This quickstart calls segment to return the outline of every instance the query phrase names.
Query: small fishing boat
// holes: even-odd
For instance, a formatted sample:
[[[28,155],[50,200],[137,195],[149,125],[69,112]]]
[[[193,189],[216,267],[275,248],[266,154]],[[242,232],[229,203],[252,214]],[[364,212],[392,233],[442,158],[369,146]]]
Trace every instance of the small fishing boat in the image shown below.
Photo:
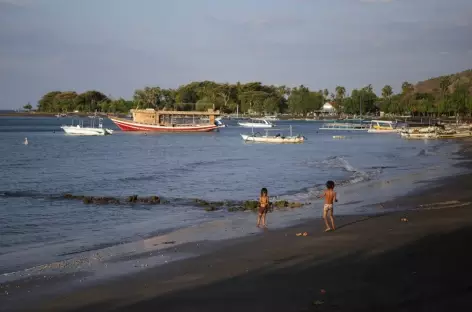
[[[454,128],[446,128],[443,126],[428,126],[430,127],[414,128],[409,128],[405,129],[400,132],[402,138],[407,139],[445,139],[464,138],[468,138],[472,137],[472,129],[467,131],[467,128],[462,127],[458,126]]]
[[[263,118],[251,118],[253,119],[249,119],[249,121],[238,122],[238,123],[241,127],[252,128],[272,128],[276,125],[273,124],[269,121]]]
[[[83,122],[83,121],[79,124],[74,125],[74,120],[72,121],[72,125],[70,126],[61,126],[61,129],[63,129],[65,133],[69,135],[88,136],[98,136],[109,135],[113,134],[113,129],[103,128],[103,118],[99,118],[98,125],[98,127],[95,127],[95,119],[92,119],[92,123],[90,127],[84,127]]]
[[[370,126],[370,127],[367,132],[370,133],[397,133],[400,131],[395,127],[395,123],[391,121],[376,120],[372,120]]]
[[[285,129],[265,129],[265,135],[260,134],[259,132],[248,134],[241,134],[242,139],[246,142],[270,143],[302,143],[307,139],[301,135],[293,136],[292,131],[291,125],[289,129],[290,131],[290,136],[285,136],[279,133],[275,135],[269,135],[269,131],[280,131]]]

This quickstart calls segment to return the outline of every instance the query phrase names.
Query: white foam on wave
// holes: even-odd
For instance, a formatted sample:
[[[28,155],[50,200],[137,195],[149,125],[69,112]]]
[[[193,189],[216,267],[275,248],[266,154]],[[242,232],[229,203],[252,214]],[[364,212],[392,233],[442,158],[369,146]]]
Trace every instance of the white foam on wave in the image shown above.
[[[328,170],[339,169],[350,174],[347,178],[339,180],[333,179],[338,187],[365,182],[374,179],[383,172],[383,167],[376,167],[369,171],[365,171],[355,167],[347,160],[345,156],[332,156],[322,160],[306,162],[305,165]],[[280,196],[280,198],[295,201],[307,201],[314,200],[321,194],[324,189],[324,182],[313,187],[305,189],[297,193],[284,196]]]

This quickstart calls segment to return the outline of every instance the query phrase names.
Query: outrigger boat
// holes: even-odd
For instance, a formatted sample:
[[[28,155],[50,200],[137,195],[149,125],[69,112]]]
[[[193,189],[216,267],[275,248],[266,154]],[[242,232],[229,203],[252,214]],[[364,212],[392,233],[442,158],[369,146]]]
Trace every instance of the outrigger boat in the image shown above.
[[[253,131],[250,135],[241,134],[242,139],[246,142],[272,143],[303,143],[306,139],[305,137],[300,135],[294,136],[292,134],[292,125],[289,129],[290,131],[290,136],[284,136],[279,133],[275,135],[269,135],[269,131],[279,131],[285,129],[264,129],[266,135],[262,135],[258,132],[254,133]]]
[[[443,126],[428,126],[430,127],[414,128],[409,128],[405,129],[400,132],[402,138],[407,139],[443,139],[464,138],[468,138],[472,137],[472,128],[465,126],[449,127],[447,128]]]
[[[109,118],[123,131],[147,131],[170,132],[208,132],[219,129],[219,127],[216,123],[215,116],[219,116],[219,112],[209,108],[207,112],[185,111],[157,111],[153,109],[135,109],[131,111],[133,118],[132,120],[114,117]]]
[[[332,122],[323,124],[319,129],[320,130],[324,130],[345,131],[366,131],[369,129],[370,125],[365,123],[361,121],[360,123],[350,122]]]
[[[109,135],[113,134],[113,129],[103,128],[103,118],[99,118],[99,120],[98,127],[95,127],[95,118],[93,118],[92,123],[90,127],[84,127],[83,122],[82,120],[81,124],[74,125],[74,120],[72,121],[72,125],[70,126],[61,126],[65,133],[69,135],[90,136],[98,136]]]

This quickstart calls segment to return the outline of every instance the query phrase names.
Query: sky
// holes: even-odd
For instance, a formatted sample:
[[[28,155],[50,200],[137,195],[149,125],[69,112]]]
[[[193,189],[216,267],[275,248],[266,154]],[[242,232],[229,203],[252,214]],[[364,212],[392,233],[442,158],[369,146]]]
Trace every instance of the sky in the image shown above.
[[[415,82],[443,74],[453,73],[472,68],[472,0],[0,0],[0,109],[17,109],[30,102],[34,107],[44,93],[55,90],[80,92],[95,89],[113,97],[131,98],[135,89],[150,86],[173,88],[197,80],[208,80],[233,83],[238,82],[261,81],[267,84],[294,86],[302,84],[316,90],[327,88],[333,91],[338,84],[349,90],[371,84],[378,93],[385,84],[390,84],[398,92],[403,81]]]

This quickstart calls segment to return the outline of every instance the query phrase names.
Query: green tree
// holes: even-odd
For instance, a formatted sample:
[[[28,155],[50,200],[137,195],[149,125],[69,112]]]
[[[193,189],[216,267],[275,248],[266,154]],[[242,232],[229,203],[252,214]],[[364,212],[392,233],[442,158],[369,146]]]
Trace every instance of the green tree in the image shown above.
[[[390,98],[393,94],[393,90],[391,86],[389,85],[385,85],[382,89],[382,97],[386,99],[390,99]]]
[[[133,99],[137,107],[142,108],[159,108],[160,104],[161,96],[161,89],[158,87],[146,87],[143,89],[139,89],[134,91]]]
[[[414,86],[410,83],[406,81],[404,82],[403,82],[401,87],[402,89],[402,93],[405,94],[412,92],[414,90]]]
[[[344,99],[346,94],[346,90],[345,87],[341,86],[336,86],[335,91],[336,92],[335,99],[335,100],[336,105],[337,103],[338,109],[344,109]]]
[[[319,92],[312,92],[306,87],[302,85],[292,89],[291,93],[288,99],[288,107],[291,113],[297,115],[301,115],[305,116],[309,113],[320,109],[324,102],[324,94],[320,94]]]
[[[54,112],[56,111],[54,105],[54,100],[57,95],[61,93],[60,91],[53,91],[45,94],[38,102],[38,111],[45,112]]]
[[[391,102],[391,97],[393,94],[393,90],[391,86],[389,85],[385,85],[382,89],[382,96],[383,100],[382,103],[383,103],[382,107],[382,111],[386,112],[390,112]]]
[[[78,94],[74,91],[65,91],[67,92],[62,92],[56,95],[53,101],[53,111],[56,112],[64,112],[73,111],[75,107],[74,102]]]
[[[280,111],[280,103],[281,99],[277,97],[274,96],[270,96],[266,98],[263,103],[263,109],[265,113],[273,114],[274,113],[279,113]]]
[[[30,110],[32,109],[32,105],[28,102],[29,103],[23,106],[24,109],[29,111]]]
[[[104,106],[106,107],[108,102],[110,101],[107,96],[100,92],[95,90],[91,90],[80,94],[75,97],[71,107],[67,107],[69,111],[76,110],[87,112],[102,111]]]

